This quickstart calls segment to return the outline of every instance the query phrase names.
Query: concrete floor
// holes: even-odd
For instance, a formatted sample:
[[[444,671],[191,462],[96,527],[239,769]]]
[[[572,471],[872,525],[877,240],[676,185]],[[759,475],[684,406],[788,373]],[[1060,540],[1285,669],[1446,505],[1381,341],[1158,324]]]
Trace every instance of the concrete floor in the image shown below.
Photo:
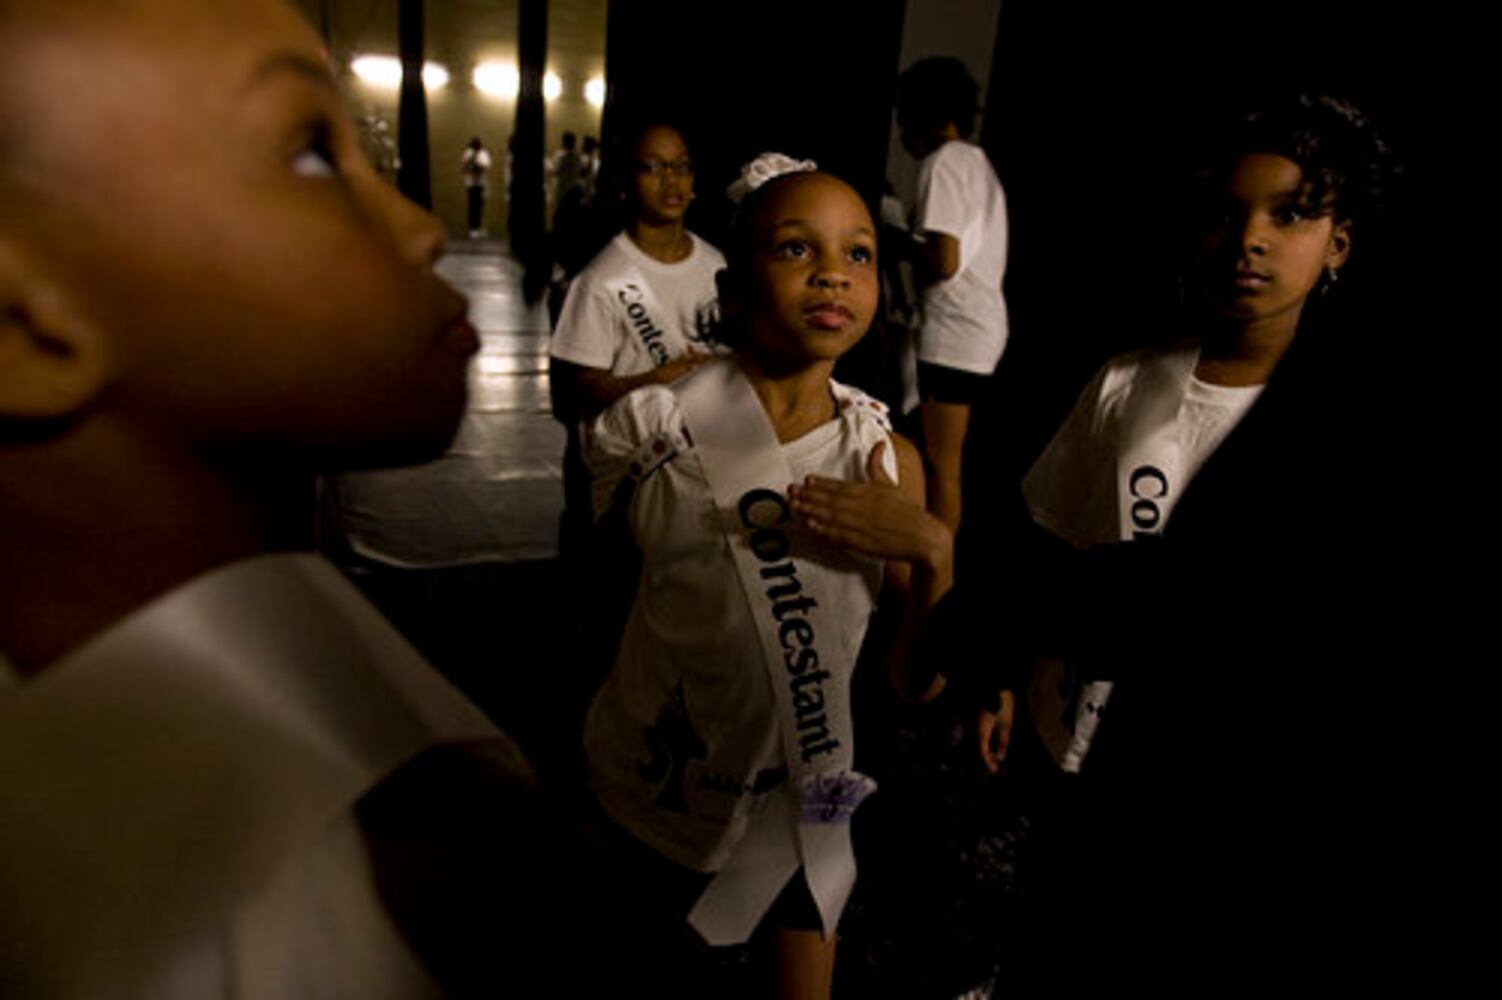
[[[338,481],[340,520],[352,548],[362,556],[400,567],[429,569],[500,562],[510,563],[551,558],[558,554],[558,519],[563,503],[561,461],[565,440],[564,428],[551,417],[549,406],[547,315],[544,307],[528,308],[521,295],[521,267],[494,242],[460,241],[436,270],[471,300],[471,320],[481,334],[482,347],[470,370],[470,405],[456,438],[443,458],[425,465],[344,476]]]

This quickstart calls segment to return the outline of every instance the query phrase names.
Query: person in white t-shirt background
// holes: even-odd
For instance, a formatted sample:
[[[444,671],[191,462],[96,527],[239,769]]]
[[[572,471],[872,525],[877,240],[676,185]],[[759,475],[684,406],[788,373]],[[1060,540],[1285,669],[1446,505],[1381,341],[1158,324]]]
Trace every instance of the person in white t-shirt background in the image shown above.
[[[488,177],[493,159],[479,136],[474,136],[467,145],[461,159],[461,174],[466,191],[468,232],[471,239],[484,236],[484,211],[489,182]]]
[[[962,456],[972,409],[1005,349],[1009,327],[1002,286],[1008,256],[1008,221],[1003,189],[984,151],[968,141],[978,109],[978,86],[958,59],[938,57],[916,61],[898,81],[897,119],[905,149],[921,161],[912,231],[919,244],[916,262],[923,291],[917,348],[921,445],[928,476],[929,507],[956,532],[962,512]]]
[[[708,333],[718,313],[714,275],[725,263],[719,251],[686,228],[685,217],[694,196],[694,163],[681,133],[670,125],[651,125],[641,130],[630,148],[630,162],[622,165],[630,217],[623,231],[592,260],[572,283],[552,339],[553,375],[581,413],[595,414],[640,385],[669,383],[688,373],[709,356]]]
[[[571,282],[552,337],[550,370],[554,413],[571,431],[565,462],[566,481],[565,546],[589,521],[588,475],[579,458],[578,426],[634,389],[647,385],[671,383],[692,371],[712,355],[710,332],[718,315],[715,275],[725,264],[721,252],[686,228],[685,218],[694,196],[694,161],[683,134],[670,124],[654,123],[635,129],[607,169],[619,184],[627,215],[626,225]]]

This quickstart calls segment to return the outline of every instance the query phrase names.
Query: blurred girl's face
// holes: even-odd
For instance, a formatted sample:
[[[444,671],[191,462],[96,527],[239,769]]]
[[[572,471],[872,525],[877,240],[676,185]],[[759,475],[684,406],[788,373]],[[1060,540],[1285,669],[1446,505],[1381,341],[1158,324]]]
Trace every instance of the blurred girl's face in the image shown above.
[[[639,219],[653,225],[669,225],[682,220],[693,197],[694,172],[688,149],[681,135],[674,129],[665,126],[651,128],[643,134],[634,152],[634,182],[632,187]]]

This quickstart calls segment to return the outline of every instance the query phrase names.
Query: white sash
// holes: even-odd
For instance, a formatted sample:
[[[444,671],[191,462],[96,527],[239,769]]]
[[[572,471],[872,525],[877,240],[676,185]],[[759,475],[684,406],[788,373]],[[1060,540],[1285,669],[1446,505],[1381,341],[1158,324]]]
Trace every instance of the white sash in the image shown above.
[[[659,367],[684,354],[687,348],[676,318],[668,315],[661,306],[647,281],[639,269],[632,268],[618,278],[605,284],[612,301],[620,313],[622,321],[637,339],[655,367]]]
[[[735,361],[713,361],[677,387],[681,408],[715,501],[750,614],[757,624],[769,680],[776,697],[783,748],[791,778],[785,789],[776,789],[689,915],[689,921],[712,945],[745,942],[801,863],[827,937],[833,933],[855,880],[855,865],[848,823],[854,810],[876,785],[852,769],[853,743],[847,684],[851,669],[838,632],[844,616],[833,592],[815,589],[822,575],[815,564],[790,555],[787,532],[791,519],[784,493],[794,477],[764,409]]]
[[[1198,361],[1198,350],[1171,350],[1141,369],[1121,417],[1121,447],[1115,475],[1121,541],[1160,534],[1184,487],[1184,461],[1182,452],[1180,415],[1188,381]],[[1056,690],[1060,699],[1073,702],[1073,725],[1065,727],[1059,714],[1045,708],[1038,718],[1056,717],[1059,722],[1042,735],[1061,770],[1079,772],[1112,692],[1113,682],[1100,680],[1081,683],[1069,676],[1062,662],[1049,660],[1042,666],[1034,694],[1049,699]]]
[[[430,667],[331,566],[312,556],[279,556],[245,561],[198,579],[122,622],[0,701],[0,984],[70,984],[70,995],[139,995],[205,938],[217,934],[246,898],[267,885],[284,862],[394,769],[438,742],[501,739],[494,726]]]

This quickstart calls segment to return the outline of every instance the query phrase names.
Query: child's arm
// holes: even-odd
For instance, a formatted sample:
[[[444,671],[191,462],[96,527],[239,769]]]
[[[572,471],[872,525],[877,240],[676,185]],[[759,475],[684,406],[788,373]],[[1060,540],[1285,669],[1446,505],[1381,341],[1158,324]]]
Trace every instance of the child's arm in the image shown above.
[[[910,442],[894,433],[899,480],[894,484],[883,468],[882,457],[885,442],[877,443],[868,460],[869,482],[859,483],[813,476],[789,488],[792,509],[812,531],[840,545],[887,560],[887,588],[889,599],[900,601],[901,611],[887,661],[894,685],[903,696],[920,702],[932,699],[944,688],[944,678],[931,669],[920,672],[910,655],[928,614],[953,583],[953,537],[948,527],[924,509],[925,486],[920,455]]]
[[[953,236],[941,232],[925,231],[923,241],[918,243],[920,283],[926,286],[950,279],[958,272],[960,265],[960,241]]]
[[[634,390],[649,385],[668,384],[686,375],[708,359],[709,355],[691,351],[659,367],[634,375],[615,375],[612,370],[622,337],[631,336],[620,328],[620,321],[607,292],[589,268],[571,283],[558,319],[551,344],[551,380],[555,416],[567,420],[597,415]]]
[[[552,363],[553,378],[562,383],[578,412],[587,414],[603,411],[630,392],[647,385],[669,384],[687,375],[710,358],[709,354],[691,351],[665,364],[635,375],[623,376],[615,375],[608,370],[575,364],[555,357]]]

